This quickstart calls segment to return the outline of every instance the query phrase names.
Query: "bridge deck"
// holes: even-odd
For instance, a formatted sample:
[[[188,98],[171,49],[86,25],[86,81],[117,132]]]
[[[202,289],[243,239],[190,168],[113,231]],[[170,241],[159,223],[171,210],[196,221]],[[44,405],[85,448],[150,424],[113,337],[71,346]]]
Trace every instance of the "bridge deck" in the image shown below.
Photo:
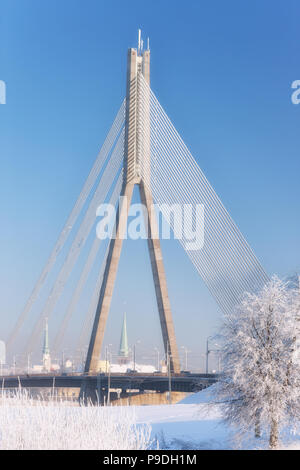
[[[101,387],[106,390],[110,380],[110,388],[121,389],[154,390],[160,392],[166,392],[169,388],[169,379],[167,375],[161,374],[132,374],[112,374],[109,376],[105,374],[93,375],[73,374],[51,375],[47,374],[33,375],[5,376],[0,377],[0,386],[5,389],[22,387],[23,388],[50,388],[55,387],[70,388],[81,388],[83,382],[88,383],[89,387],[94,388]],[[171,377],[171,387],[173,391],[179,391],[192,392],[206,387],[216,382],[217,378],[217,374],[176,374]]]

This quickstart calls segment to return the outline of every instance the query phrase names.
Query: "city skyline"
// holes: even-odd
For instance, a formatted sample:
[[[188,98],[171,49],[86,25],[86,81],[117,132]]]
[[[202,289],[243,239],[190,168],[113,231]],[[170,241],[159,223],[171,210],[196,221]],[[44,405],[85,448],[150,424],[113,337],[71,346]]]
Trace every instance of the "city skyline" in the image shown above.
[[[230,17],[230,8],[225,13],[230,25],[222,25],[220,10],[216,18],[218,29],[204,25],[205,14],[209,17],[216,13],[212,7],[199,8],[194,4],[195,17],[188,28],[175,35],[181,20],[166,7],[162,8],[162,18],[158,19],[146,9],[141,18],[134,17],[126,29],[119,23],[112,29],[112,19],[99,33],[91,11],[100,16],[113,13],[109,6],[101,8],[93,1],[81,19],[75,5],[68,23],[63,22],[69,13],[70,2],[59,8],[61,22],[54,22],[56,9],[48,3],[45,10],[38,6],[32,19],[30,15],[36,3],[28,1],[20,17],[6,1],[3,8],[7,23],[21,26],[13,37],[5,26],[1,33],[7,51],[2,51],[3,78],[7,84],[7,103],[0,107],[2,151],[3,228],[2,232],[3,262],[1,270],[2,288],[2,308],[4,319],[3,331],[7,334],[24,305],[97,153],[125,91],[126,46],[136,46],[136,28],[141,27],[150,38],[152,86],[197,160],[268,272],[276,272],[283,276],[298,270],[299,262],[296,258],[300,226],[296,216],[299,197],[297,178],[299,167],[297,136],[300,108],[291,103],[291,83],[297,78],[295,9],[285,10],[285,20],[289,27],[279,41],[277,27],[282,20],[280,7],[269,8],[255,4],[244,13],[242,44],[235,43],[235,34],[241,34],[241,25]],[[162,350],[161,337],[146,242],[126,240],[104,342],[117,344],[119,332],[116,327],[123,313],[123,302],[127,301],[128,323],[134,342],[140,337],[148,350],[154,345]],[[198,355],[205,353],[205,339],[217,330],[220,319],[219,309],[175,240],[165,240],[162,244],[178,346],[187,345]],[[81,21],[85,22],[85,36],[76,33],[76,25]],[[185,68],[178,69],[178,54],[184,50]],[[162,22],[169,14],[172,19],[166,36]],[[223,75],[218,72],[226,57],[227,67]],[[265,31],[267,13],[273,17]],[[195,29],[197,19],[205,29]],[[35,41],[36,33],[40,39],[40,50]],[[274,40],[278,45],[278,53],[274,54]],[[47,28],[42,32],[45,19],[47,11]],[[236,2],[231,10],[240,10]],[[186,325],[186,314],[190,319],[190,326]],[[256,50],[260,41],[262,51]],[[287,158],[289,164],[282,168]],[[177,5],[176,13],[182,12]]]

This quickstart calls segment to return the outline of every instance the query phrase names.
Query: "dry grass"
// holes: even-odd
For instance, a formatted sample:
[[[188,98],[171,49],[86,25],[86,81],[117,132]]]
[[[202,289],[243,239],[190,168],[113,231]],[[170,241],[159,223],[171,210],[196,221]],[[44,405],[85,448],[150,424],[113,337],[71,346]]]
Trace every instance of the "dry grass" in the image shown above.
[[[20,389],[11,397],[3,390],[0,396],[0,449],[29,450],[29,449],[44,450],[92,449],[97,450],[141,450],[149,448],[153,445],[150,438],[151,427],[147,425],[136,425],[134,409],[119,407],[80,406],[76,407],[68,402],[60,400],[48,400],[42,399],[34,400],[29,397],[25,390]]]

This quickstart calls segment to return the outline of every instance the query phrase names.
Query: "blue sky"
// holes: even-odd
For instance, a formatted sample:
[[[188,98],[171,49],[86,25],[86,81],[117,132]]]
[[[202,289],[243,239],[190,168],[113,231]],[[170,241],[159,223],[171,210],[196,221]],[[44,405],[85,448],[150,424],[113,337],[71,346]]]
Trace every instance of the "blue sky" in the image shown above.
[[[142,28],[144,37],[150,36],[152,88],[205,174],[267,271],[284,276],[299,270],[300,219],[299,215],[300,189],[299,182],[300,106],[291,103],[291,83],[300,77],[299,41],[299,2],[245,1],[127,1],[63,0],[1,0],[0,5],[0,77],[7,85],[7,105],[0,105],[1,248],[0,283],[1,326],[4,338],[23,306],[72,207],[125,94],[127,47],[137,47],[137,28]],[[128,242],[124,246],[105,342],[118,346],[123,310],[127,311],[129,344],[141,339],[140,349],[147,351],[161,345],[159,325],[149,262],[145,242]],[[218,308],[185,255],[175,242],[163,241],[163,247],[169,288],[179,346],[188,346],[197,365],[205,346],[205,338],[216,330],[220,317]]]

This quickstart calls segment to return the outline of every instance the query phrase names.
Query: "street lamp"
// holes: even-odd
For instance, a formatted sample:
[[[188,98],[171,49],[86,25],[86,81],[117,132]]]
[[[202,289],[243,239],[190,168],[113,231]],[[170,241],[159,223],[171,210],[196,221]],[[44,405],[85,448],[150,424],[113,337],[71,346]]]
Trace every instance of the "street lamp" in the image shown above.
[[[31,353],[29,353],[27,357],[27,373],[29,376],[30,370],[30,359]]]
[[[200,353],[199,357],[200,357],[200,367],[201,373],[205,368],[206,354],[204,353]],[[203,368],[202,365],[202,358],[203,360]]]
[[[134,373],[136,370],[136,345],[142,342],[139,340],[138,340],[134,343],[133,348],[133,362],[134,368],[133,366]]]
[[[185,355],[185,369],[187,372],[188,368],[188,353],[192,351],[189,351],[186,346],[181,346],[182,349],[184,349]]]
[[[110,361],[109,365],[108,382],[108,388],[107,393],[108,391],[107,400],[107,405],[110,405],[110,393],[111,377],[111,352],[110,355]]]
[[[168,396],[168,403],[170,404],[172,403],[171,396],[171,362],[170,360],[171,356],[169,346],[169,341],[167,341],[167,362],[168,380],[168,389],[169,387]]]
[[[14,355],[13,358],[13,375],[16,375],[16,355]]]
[[[211,336],[209,337],[207,337],[206,344],[206,374],[208,374],[208,365],[209,351],[210,353],[209,348],[209,340],[213,337]]]
[[[112,354],[110,350],[110,349],[112,346],[112,344],[107,344],[109,345],[105,347],[105,367],[106,375],[108,372],[108,358],[110,357],[109,365],[109,369],[110,371],[110,367],[112,359]]]
[[[206,343],[206,374],[208,374],[208,369],[209,369],[208,365],[209,355],[210,353],[216,351],[220,351],[218,350],[209,349],[209,341],[218,337],[220,336],[218,335],[208,336]],[[216,343],[215,344],[216,346],[220,346]],[[220,364],[219,362],[219,366],[220,368]]]

